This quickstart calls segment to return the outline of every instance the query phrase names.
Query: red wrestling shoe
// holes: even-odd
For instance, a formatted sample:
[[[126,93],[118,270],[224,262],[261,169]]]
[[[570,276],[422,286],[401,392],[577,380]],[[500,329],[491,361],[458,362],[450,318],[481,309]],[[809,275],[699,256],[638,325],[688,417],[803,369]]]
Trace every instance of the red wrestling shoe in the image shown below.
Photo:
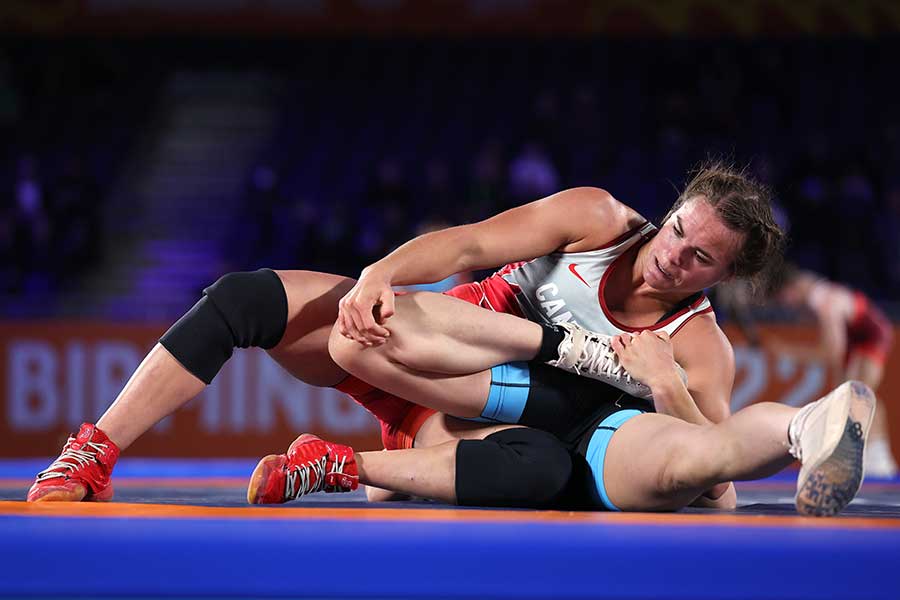
[[[358,474],[352,447],[326,442],[313,434],[301,434],[290,446],[286,454],[265,456],[256,466],[249,482],[247,494],[248,503],[263,504],[282,503],[296,499],[307,494],[322,491],[329,493],[354,491],[358,486]]]
[[[72,501],[110,501],[113,497],[113,488],[110,481],[111,474],[120,452],[119,448],[98,428],[92,424],[84,423],[76,435],[69,437],[59,458],[46,469],[38,474],[27,496],[27,502]]]

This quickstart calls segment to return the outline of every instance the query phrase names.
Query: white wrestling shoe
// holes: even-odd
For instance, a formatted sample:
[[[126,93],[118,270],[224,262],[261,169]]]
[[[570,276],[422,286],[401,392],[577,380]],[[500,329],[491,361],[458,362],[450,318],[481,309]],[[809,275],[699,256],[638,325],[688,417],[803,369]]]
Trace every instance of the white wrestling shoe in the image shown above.
[[[855,497],[864,477],[863,459],[866,439],[875,412],[875,395],[869,387],[857,380],[844,383],[824,397],[801,408],[791,421],[789,428],[790,454],[801,460],[802,465],[798,479],[795,505],[798,512],[805,515],[832,516],[838,513]]]
[[[547,364],[573,373],[607,383],[632,396],[645,399],[652,399],[652,392],[649,386],[632,377],[621,364],[611,344],[612,336],[590,331],[572,322],[563,322],[558,324],[564,331],[564,338],[558,349],[559,359],[546,362]],[[676,364],[682,381],[687,385],[687,376],[684,370]]]

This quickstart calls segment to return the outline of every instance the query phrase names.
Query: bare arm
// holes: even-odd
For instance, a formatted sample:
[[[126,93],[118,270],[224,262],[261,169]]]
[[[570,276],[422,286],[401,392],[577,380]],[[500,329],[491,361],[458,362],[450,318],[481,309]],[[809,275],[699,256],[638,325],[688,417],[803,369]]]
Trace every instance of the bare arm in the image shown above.
[[[723,421],[730,415],[730,398],[734,377],[734,360],[732,347],[711,316],[704,315],[691,320],[681,331],[674,350],[666,335],[653,334],[647,331],[641,332],[630,344],[617,341],[616,348],[627,370],[649,385],[653,393],[656,410],[694,424],[707,425]],[[737,497],[733,484],[729,482],[716,485],[694,501],[691,506],[729,510],[735,509]],[[683,383],[672,366],[676,360],[687,372],[689,389]],[[634,371],[633,366],[643,372],[644,377]]]
[[[364,269],[358,282],[339,303],[338,329],[341,334],[368,345],[382,343],[389,333],[382,323],[394,313],[392,285],[406,285],[439,281],[454,273],[493,267],[520,260],[527,260],[559,250],[574,251],[589,249],[613,238],[640,220],[640,216],[603,190],[596,188],[574,188],[504,212],[484,221],[425,234],[406,243],[387,256]],[[380,304],[379,317],[373,317],[372,308]]]
[[[733,350],[711,316],[699,316],[685,325],[674,348],[667,335],[645,330],[634,336],[618,336],[613,345],[624,367],[636,378],[646,383],[652,389],[656,411],[699,425],[707,425],[725,420],[730,413],[729,403],[734,377],[734,363]],[[689,388],[682,381],[675,368],[676,360],[686,370]]]
[[[714,316],[707,314],[694,318],[683,327],[674,343],[674,358],[687,372],[689,393],[697,408],[707,420],[704,424],[718,423],[730,416],[730,403],[735,374],[734,351],[728,339],[715,322]]]
[[[678,344],[675,351],[678,362],[686,369],[692,397],[698,409],[710,423],[718,423],[730,416],[730,399],[734,381],[735,370],[733,349],[727,338],[715,323],[714,319],[711,315],[697,318],[687,324],[679,334]],[[725,510],[732,510],[736,507],[737,495],[733,482],[717,484],[690,504],[697,507]]]

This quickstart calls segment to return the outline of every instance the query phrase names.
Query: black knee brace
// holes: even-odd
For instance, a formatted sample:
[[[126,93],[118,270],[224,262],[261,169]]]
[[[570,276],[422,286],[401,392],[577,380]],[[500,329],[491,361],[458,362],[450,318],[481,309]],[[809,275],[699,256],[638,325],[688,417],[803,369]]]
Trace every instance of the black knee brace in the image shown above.
[[[557,438],[546,432],[528,428],[512,428],[489,435],[483,440],[460,440],[456,454],[456,496],[458,505],[477,506],[492,506],[550,508],[564,495],[572,473],[572,459],[570,453]]]
[[[252,272],[228,273],[204,290],[204,297],[172,326],[159,341],[187,370],[206,383],[210,383],[224,364],[231,356],[235,347],[245,348],[254,346],[266,349],[274,347],[281,340],[287,325],[287,296],[280,278],[268,268]]]

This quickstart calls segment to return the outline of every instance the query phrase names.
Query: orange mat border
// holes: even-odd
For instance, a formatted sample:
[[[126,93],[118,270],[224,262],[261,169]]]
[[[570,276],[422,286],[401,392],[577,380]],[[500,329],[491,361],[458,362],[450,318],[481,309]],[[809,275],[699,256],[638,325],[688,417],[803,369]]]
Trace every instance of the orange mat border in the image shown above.
[[[114,479],[114,488],[167,487],[192,488],[246,488],[250,475],[242,477],[200,478],[194,477],[190,478],[186,477],[130,478],[122,478]],[[0,488],[29,488],[35,482],[33,478],[27,479],[0,478]]]
[[[244,508],[122,503],[41,503],[33,504],[11,501],[0,501],[0,515],[32,517],[99,517],[210,519],[259,519],[371,521],[482,522],[507,523],[554,523],[575,525],[596,524],[623,525],[778,527],[849,529],[900,529],[900,518],[877,518],[841,517],[830,519],[805,518],[798,516],[746,515],[723,515],[588,512],[532,511],[393,508],[251,507]]]

